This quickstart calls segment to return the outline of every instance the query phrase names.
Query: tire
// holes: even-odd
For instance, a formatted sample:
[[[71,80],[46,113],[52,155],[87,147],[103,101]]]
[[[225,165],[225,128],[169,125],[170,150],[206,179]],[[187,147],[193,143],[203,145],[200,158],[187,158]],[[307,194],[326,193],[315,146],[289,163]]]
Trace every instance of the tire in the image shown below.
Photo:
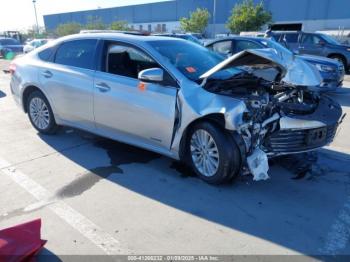
[[[39,91],[33,91],[29,96],[27,100],[27,106],[26,106],[29,119],[34,128],[43,134],[53,134],[57,131],[58,127],[55,121],[53,113],[50,105],[47,99],[43,93]]]
[[[331,55],[329,58],[336,60],[341,63],[343,64],[345,72],[348,72],[347,62],[345,58],[343,56],[339,55]]]
[[[231,136],[219,127],[211,122],[200,122],[193,127],[190,131],[186,147],[190,165],[195,172],[201,179],[210,184],[221,184],[230,181],[238,175],[241,165],[240,153],[238,147]],[[207,141],[207,143],[203,143],[203,141]]]

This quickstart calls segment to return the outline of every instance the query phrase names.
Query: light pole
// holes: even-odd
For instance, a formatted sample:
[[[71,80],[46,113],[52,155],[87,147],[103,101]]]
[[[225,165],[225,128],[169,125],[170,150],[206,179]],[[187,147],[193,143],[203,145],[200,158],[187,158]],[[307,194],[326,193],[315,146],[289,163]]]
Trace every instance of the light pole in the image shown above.
[[[216,31],[216,0],[214,0],[213,3],[213,33],[215,39]]]
[[[31,1],[33,2],[34,9],[36,22],[36,33],[39,34],[39,28],[37,15],[36,4],[36,0]]]

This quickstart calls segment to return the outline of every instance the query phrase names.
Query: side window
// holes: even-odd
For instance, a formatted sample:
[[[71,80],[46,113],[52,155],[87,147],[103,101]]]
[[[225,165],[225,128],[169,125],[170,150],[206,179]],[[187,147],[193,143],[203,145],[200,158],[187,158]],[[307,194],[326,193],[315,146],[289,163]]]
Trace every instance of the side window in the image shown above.
[[[310,44],[312,43],[312,39],[310,35],[306,34],[303,34],[301,39],[301,43],[304,44]]]
[[[107,46],[106,51],[105,67],[104,71],[108,73],[138,79],[138,73],[145,69],[156,68],[162,68],[159,64],[148,55],[139,49],[124,45],[116,44],[111,44]],[[163,85],[177,86],[176,82],[164,69],[164,78]]]
[[[272,36],[272,38],[276,41],[281,43],[282,41],[283,43],[284,35],[285,34],[279,33],[273,33]]]
[[[41,60],[46,61],[50,61],[53,54],[54,48],[55,47],[49,47],[51,48],[47,48],[42,51],[38,53],[38,56]]]
[[[232,42],[230,41],[219,41],[221,42],[214,43],[210,49],[218,53],[226,55],[232,53]]]
[[[240,41],[236,41],[236,52],[240,52],[247,49],[258,49],[263,48],[262,46],[254,42],[250,41],[238,40]]]
[[[36,41],[33,43],[33,47],[35,47],[36,48],[41,46],[41,41]]]
[[[321,40],[318,36],[310,34],[304,34],[302,37],[302,43],[305,44],[310,44],[312,45],[319,44],[320,40]]]
[[[315,35],[313,35],[313,43],[317,45],[320,44],[321,41],[323,41],[319,36]]]
[[[85,39],[83,40],[76,40],[63,43],[58,49],[56,53],[55,59],[55,63],[65,65],[71,66],[88,69],[93,69],[94,67],[93,63],[97,40],[91,39]]]
[[[137,79],[139,72],[145,69],[153,68],[159,66],[154,60],[144,53],[134,48],[127,46],[111,44],[108,48],[106,63],[106,72],[119,75]]]
[[[288,33],[290,34],[285,34],[284,38],[287,43],[297,43],[298,41],[298,34],[296,33]]]

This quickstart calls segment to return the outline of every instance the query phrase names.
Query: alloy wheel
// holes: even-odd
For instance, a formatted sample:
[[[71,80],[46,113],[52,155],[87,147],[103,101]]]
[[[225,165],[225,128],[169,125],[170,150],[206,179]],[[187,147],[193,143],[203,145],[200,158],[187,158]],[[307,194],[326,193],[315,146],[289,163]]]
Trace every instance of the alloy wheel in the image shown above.
[[[47,129],[50,123],[50,115],[48,107],[45,102],[45,101],[38,97],[34,97],[30,102],[29,107],[29,113],[32,120],[36,127],[42,130]]]
[[[203,175],[207,177],[210,177],[215,175],[218,169],[219,165],[219,152],[216,144],[212,136],[206,131],[202,129],[197,129],[193,134],[191,139],[190,146],[191,156],[194,164],[198,171]]]

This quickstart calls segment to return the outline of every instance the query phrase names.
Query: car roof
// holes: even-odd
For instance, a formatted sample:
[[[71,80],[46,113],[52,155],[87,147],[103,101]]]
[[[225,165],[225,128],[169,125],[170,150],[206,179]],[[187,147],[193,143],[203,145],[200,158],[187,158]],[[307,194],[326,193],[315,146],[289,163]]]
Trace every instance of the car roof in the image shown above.
[[[88,39],[94,38],[98,39],[113,40],[117,40],[129,42],[137,44],[138,43],[148,42],[153,41],[187,41],[182,39],[176,38],[171,38],[166,36],[142,35],[136,35],[124,33],[86,33],[84,34],[77,34],[68,36],[58,39],[59,42],[67,41],[71,40]]]
[[[166,37],[170,38],[168,37],[179,38],[187,38],[194,37],[193,35],[187,34],[151,34],[154,36],[161,36]]]

